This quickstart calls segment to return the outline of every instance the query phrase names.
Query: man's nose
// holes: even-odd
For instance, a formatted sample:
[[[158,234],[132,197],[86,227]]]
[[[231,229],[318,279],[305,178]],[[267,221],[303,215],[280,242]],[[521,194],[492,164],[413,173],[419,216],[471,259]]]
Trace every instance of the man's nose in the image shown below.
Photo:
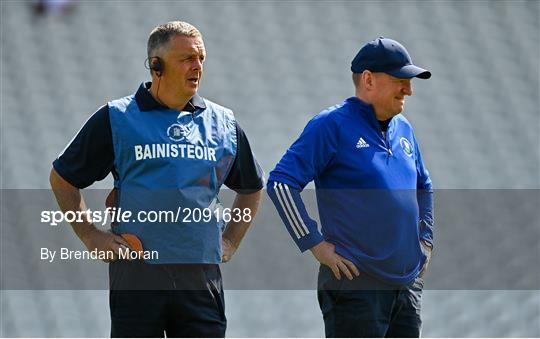
[[[193,69],[200,70],[202,69],[203,62],[199,59],[197,58],[193,63],[192,65]]]
[[[413,93],[412,86],[411,82],[408,82],[404,84],[402,88],[402,92],[406,95],[411,96]]]

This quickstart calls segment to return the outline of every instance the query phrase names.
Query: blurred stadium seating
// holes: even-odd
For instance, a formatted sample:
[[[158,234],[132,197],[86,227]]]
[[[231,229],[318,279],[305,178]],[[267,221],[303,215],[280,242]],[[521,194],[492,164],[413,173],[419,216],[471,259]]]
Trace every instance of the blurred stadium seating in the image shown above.
[[[411,53],[415,63],[431,70],[434,76],[428,81],[414,80],[415,95],[408,100],[404,113],[413,124],[426,161],[437,189],[540,189],[540,13],[538,1],[481,1],[461,2],[439,1],[361,2],[249,2],[235,1],[213,2],[79,2],[70,15],[36,17],[27,2],[1,2],[1,163],[1,189],[47,189],[50,164],[93,111],[108,100],[130,94],[149,77],[144,65],[148,32],[159,23],[179,19],[193,23],[203,32],[208,56],[200,94],[233,109],[265,171],[269,172],[312,115],[354,94],[349,67],[352,57],[365,42],[381,35],[401,41]],[[433,337],[540,337],[540,291],[425,291],[424,336]],[[108,336],[107,291],[1,291],[0,337],[38,336],[47,337]],[[316,337],[324,334],[314,291],[228,291],[227,304],[230,336]],[[9,235],[9,244],[32,247],[34,241],[28,230]],[[110,178],[93,187],[111,187]],[[9,205],[17,209],[16,199]]]

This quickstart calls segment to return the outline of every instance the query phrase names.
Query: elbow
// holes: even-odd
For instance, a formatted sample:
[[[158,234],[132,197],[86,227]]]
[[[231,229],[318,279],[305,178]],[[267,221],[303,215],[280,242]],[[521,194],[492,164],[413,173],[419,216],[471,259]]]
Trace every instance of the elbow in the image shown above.
[[[237,192],[236,199],[236,200],[239,204],[243,206],[247,206],[248,205],[253,207],[254,206],[258,207],[260,205],[262,198],[262,194],[263,188],[256,190],[250,190],[249,192],[245,192],[241,193]]]
[[[260,187],[262,188],[250,189],[243,189],[235,190],[236,194],[240,196],[254,196],[261,195],[264,187]]]
[[[250,199],[256,200],[260,200],[261,196],[262,196],[263,188],[261,188],[257,190],[251,190],[240,195]]]
[[[73,191],[74,190],[78,191],[80,189],[76,187],[75,187],[61,176],[60,175],[53,167],[50,172],[49,181],[51,188],[54,192],[56,192],[60,190],[69,190]]]
[[[49,177],[49,182],[51,189],[53,189],[54,190],[57,186],[58,179],[56,178],[59,176],[54,168],[51,168],[50,174]]]

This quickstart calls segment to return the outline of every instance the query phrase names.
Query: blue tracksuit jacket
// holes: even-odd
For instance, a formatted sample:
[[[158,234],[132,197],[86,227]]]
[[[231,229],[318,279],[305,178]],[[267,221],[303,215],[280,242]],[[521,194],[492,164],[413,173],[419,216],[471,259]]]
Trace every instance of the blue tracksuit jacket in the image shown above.
[[[395,115],[390,122],[386,135],[382,133],[372,107],[354,96],[320,113],[309,122],[300,136],[292,145],[270,174],[267,190],[289,232],[299,248],[304,251],[325,240],[335,245],[337,253],[350,260],[363,272],[372,275],[390,283],[405,284],[413,280],[419,273],[426,259],[420,241],[425,240],[433,244],[433,215],[432,184],[410,124],[402,114]],[[321,226],[319,231],[316,222],[309,217],[299,193],[312,179],[315,184]]]

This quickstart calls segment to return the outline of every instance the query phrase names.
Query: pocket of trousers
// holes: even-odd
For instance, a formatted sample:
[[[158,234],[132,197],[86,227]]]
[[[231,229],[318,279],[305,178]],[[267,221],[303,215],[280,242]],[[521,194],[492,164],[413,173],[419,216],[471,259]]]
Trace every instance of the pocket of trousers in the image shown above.
[[[222,319],[225,320],[225,311],[224,298],[221,278],[221,274],[218,266],[214,267],[213,265],[203,269],[205,275],[207,287],[212,296],[212,297]]]
[[[343,276],[341,280],[337,279],[331,269],[325,265],[321,265],[320,269],[318,287],[320,290],[324,290],[333,300],[334,304],[338,303],[340,296],[343,292],[344,282],[347,278]]]

